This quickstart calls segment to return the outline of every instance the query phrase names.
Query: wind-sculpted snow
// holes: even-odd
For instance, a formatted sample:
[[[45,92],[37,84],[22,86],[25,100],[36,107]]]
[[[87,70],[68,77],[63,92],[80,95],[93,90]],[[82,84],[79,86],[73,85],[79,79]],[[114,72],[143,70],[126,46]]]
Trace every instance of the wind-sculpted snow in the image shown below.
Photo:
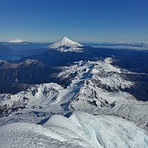
[[[136,148],[134,147],[143,148],[147,148],[148,144],[148,136],[144,132],[144,131],[134,125],[134,124],[120,118],[115,117],[111,116],[96,116],[82,112],[74,112],[69,118],[59,115],[53,115],[45,124],[41,125],[35,125],[37,124],[19,122],[6,125],[0,127],[0,148],[14,148],[18,147],[25,148],[46,148],[48,147],[53,148],[57,147],[66,148],[64,147],[73,148]]]

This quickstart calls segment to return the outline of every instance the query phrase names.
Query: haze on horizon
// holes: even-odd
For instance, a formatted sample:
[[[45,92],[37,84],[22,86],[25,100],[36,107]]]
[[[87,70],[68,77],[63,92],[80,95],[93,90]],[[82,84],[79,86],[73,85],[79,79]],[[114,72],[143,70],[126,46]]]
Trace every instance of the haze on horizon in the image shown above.
[[[148,42],[148,16],[147,18],[148,10],[148,1],[146,0],[138,1],[140,0],[93,0],[89,1],[81,0],[0,0],[0,41],[6,41],[18,39],[21,39],[25,41],[32,41],[49,42],[55,41],[65,36],[77,41],[82,42]]]

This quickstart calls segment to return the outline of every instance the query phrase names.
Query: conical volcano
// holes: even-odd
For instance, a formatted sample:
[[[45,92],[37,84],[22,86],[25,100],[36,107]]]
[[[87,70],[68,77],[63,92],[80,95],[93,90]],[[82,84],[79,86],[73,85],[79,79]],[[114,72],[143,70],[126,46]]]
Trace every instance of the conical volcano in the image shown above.
[[[63,37],[63,38],[56,42],[46,47],[49,47],[47,48],[57,49],[61,51],[65,51],[63,52],[68,51],[78,51],[82,49],[83,45],[74,41],[71,40],[66,37]]]

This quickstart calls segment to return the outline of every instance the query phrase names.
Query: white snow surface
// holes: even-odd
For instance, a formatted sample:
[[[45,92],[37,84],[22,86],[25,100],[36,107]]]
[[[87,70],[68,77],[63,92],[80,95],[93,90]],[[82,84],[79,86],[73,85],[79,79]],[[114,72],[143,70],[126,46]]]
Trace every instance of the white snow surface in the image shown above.
[[[69,118],[59,115],[53,115],[46,123],[42,125],[38,125],[30,123],[25,123],[21,122],[8,124],[0,127],[0,148],[19,148],[17,147],[25,148],[48,148],[46,147],[54,148],[58,147],[65,148],[65,147],[72,148],[137,148],[148,148],[148,135],[145,134],[144,131],[137,127],[132,123],[118,117],[108,116],[95,116],[87,113],[81,112],[74,112]]]
[[[83,50],[79,47],[83,47],[83,45],[74,41],[71,40],[66,37],[63,37],[63,38],[56,42],[46,47],[49,48],[56,49],[63,52],[72,51],[79,51]]]

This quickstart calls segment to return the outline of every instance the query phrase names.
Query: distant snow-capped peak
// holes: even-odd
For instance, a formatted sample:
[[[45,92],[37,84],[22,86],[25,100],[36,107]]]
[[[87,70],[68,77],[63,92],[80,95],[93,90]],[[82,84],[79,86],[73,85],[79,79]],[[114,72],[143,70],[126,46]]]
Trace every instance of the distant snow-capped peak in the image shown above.
[[[24,42],[24,41],[20,39],[15,39],[17,40],[11,40],[7,42],[14,43],[20,43]]]
[[[68,51],[74,51],[74,49],[79,49],[77,48],[83,47],[83,45],[74,41],[71,40],[66,37],[63,37],[63,38],[56,42],[46,47],[49,47],[47,48],[57,49],[61,51],[65,51],[63,52]]]

